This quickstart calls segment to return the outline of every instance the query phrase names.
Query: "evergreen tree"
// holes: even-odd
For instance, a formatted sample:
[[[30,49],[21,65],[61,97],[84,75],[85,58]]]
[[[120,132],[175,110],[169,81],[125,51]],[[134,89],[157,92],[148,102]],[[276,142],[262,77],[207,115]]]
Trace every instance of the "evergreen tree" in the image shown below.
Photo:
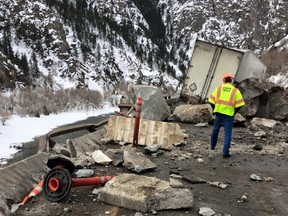
[[[25,54],[22,54],[20,63],[20,67],[23,71],[24,74],[27,78],[29,75],[29,68],[27,58]]]
[[[30,68],[30,75],[31,79],[33,82],[34,83],[40,76],[40,72],[38,66],[38,64],[35,52],[34,53],[33,51],[32,56],[29,62]]]
[[[12,48],[11,43],[11,37],[10,28],[10,24],[6,25],[8,26],[5,26],[3,34],[3,43],[2,41],[3,47],[3,53],[9,57],[9,58],[13,58],[14,57]]]

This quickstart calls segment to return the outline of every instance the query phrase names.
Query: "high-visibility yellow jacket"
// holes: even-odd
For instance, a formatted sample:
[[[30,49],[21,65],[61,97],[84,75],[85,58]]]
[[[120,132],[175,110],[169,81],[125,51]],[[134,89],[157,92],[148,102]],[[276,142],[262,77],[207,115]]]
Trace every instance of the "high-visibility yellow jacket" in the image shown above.
[[[219,113],[224,114],[229,116],[233,116],[235,112],[235,108],[237,108],[245,105],[245,103],[241,93],[238,89],[231,84],[229,83],[225,83],[215,89],[211,95],[208,100],[211,103],[215,105],[214,112],[215,113]]]

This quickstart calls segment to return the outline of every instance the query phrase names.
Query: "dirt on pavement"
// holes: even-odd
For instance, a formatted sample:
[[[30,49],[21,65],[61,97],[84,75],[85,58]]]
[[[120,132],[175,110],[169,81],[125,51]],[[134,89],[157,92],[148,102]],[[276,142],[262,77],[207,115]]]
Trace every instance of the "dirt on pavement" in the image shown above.
[[[287,203],[288,197],[288,165],[288,150],[283,149],[283,143],[287,144],[288,126],[282,123],[276,125],[273,129],[265,128],[266,136],[258,138],[254,135],[255,131],[248,129],[248,127],[234,127],[231,151],[232,157],[228,159],[222,158],[223,136],[223,128],[219,135],[218,145],[214,151],[210,150],[209,142],[212,126],[202,127],[198,127],[193,124],[179,123],[181,127],[189,136],[185,145],[174,147],[172,151],[165,151],[164,154],[155,158],[145,152],[143,147],[137,147],[139,151],[143,152],[158,166],[155,170],[139,175],[153,176],[163,180],[169,181],[169,175],[173,173],[181,175],[185,186],[190,187],[193,193],[194,204],[191,209],[168,210],[155,212],[138,213],[138,215],[149,215],[170,216],[199,215],[199,211],[200,207],[208,207],[214,210],[215,215],[247,216],[251,215],[256,216],[284,216],[288,215],[288,207]],[[72,188],[68,197],[59,203],[55,203],[45,200],[44,195],[41,194],[19,208],[13,215],[24,216],[54,216],[61,215],[78,216],[82,215],[101,216],[109,215],[118,216],[134,216],[137,211],[127,209],[98,202],[96,196],[91,193],[95,187],[91,186],[87,187],[82,187]],[[93,165],[95,176],[112,175],[116,175],[122,173],[132,173],[123,167]],[[223,189],[209,184],[206,182],[218,182],[226,184],[227,188]],[[102,149],[104,151],[110,148],[118,148],[122,147],[114,143],[110,143]],[[252,181],[250,177],[252,173],[262,177],[263,181]],[[261,145],[263,150],[254,150],[253,147],[257,144]],[[200,158],[204,160],[197,160]]]

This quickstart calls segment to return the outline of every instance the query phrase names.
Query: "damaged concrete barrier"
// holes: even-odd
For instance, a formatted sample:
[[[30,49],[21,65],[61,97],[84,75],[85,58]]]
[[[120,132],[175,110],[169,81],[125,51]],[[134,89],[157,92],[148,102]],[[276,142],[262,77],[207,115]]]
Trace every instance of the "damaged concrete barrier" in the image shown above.
[[[193,195],[191,190],[187,188],[172,188],[169,182],[158,179],[154,177],[141,176],[133,174],[122,174],[113,179],[107,183],[98,196],[98,200],[109,204],[134,210],[143,212],[147,212],[153,210],[177,209],[186,208],[191,208],[193,205]]]
[[[138,144],[141,145],[150,145],[159,144],[164,149],[171,150],[173,144],[177,144],[182,142],[188,135],[182,132],[179,125],[180,124],[157,121],[154,121],[145,119],[141,119],[140,124]],[[135,120],[132,118],[128,118],[120,116],[114,116],[109,116],[108,124],[106,127],[107,133],[107,137],[120,142],[133,143],[133,137]]]
[[[23,160],[8,166],[4,168],[0,169],[0,196],[4,199],[8,200],[8,199],[12,200],[16,202],[20,202],[34,187],[39,181],[43,179],[48,169],[46,165],[48,158],[48,154],[43,152],[32,156]]]

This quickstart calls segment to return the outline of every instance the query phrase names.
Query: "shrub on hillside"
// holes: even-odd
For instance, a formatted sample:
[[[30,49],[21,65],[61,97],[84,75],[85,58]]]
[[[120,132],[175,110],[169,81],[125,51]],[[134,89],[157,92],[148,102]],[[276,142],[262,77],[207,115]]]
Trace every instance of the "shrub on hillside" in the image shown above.
[[[18,90],[12,93],[10,97],[6,99],[5,104],[3,98],[0,103],[1,107],[2,107],[6,104],[8,99],[11,105],[9,105],[10,112],[22,116],[31,116],[38,117],[42,114],[48,115],[50,113],[58,113],[67,111],[72,110],[86,110],[98,108],[102,107],[103,98],[100,92],[95,90],[81,89],[62,89],[55,91],[49,88],[39,89],[26,89]],[[1,111],[0,116],[1,118]]]
[[[13,101],[11,101],[9,96],[7,96],[0,94],[0,99],[1,103],[0,108],[0,119],[3,126],[5,125],[6,120],[8,120],[9,119],[11,115],[11,110],[10,112],[12,105],[13,107]]]
[[[93,108],[99,108],[102,106],[103,98],[100,92],[95,90],[91,90],[83,88],[79,89],[70,89],[68,93],[69,95],[70,100],[69,101],[69,107],[66,107],[70,109],[74,109],[83,110],[81,109],[87,110]]]
[[[45,101],[44,99],[37,91],[28,89],[23,89],[23,90],[15,92],[15,101],[16,103],[14,109],[15,113],[23,117],[26,116],[39,116],[41,113],[42,105]]]

